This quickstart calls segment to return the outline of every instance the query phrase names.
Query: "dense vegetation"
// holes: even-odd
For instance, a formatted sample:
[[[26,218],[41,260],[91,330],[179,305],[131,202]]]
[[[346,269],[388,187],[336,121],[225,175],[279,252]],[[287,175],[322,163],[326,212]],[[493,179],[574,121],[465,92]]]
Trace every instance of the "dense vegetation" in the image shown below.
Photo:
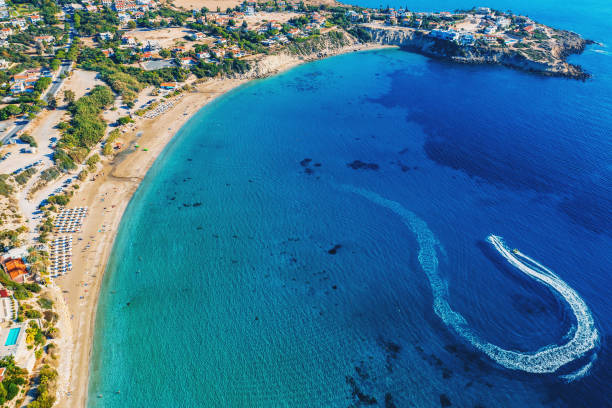
[[[7,401],[14,399],[17,395],[21,386],[27,384],[27,370],[21,368],[16,365],[13,356],[9,355],[0,360],[0,367],[5,367],[4,379],[0,384],[0,404],[3,404]]]
[[[107,86],[96,86],[91,92],[70,105],[68,109],[72,116],[70,123],[62,125],[63,136],[58,143],[54,155],[54,159],[57,166],[63,170],[68,170],[76,168],[76,163],[81,163],[86,157],[92,147],[103,138],[106,127],[106,123],[100,116],[102,110],[113,103],[114,97],[113,93]]]
[[[159,86],[162,82],[183,81],[187,78],[188,71],[178,68],[165,68],[153,71],[146,71],[140,68],[127,66],[122,65],[106,57],[99,49],[89,48],[84,48],[79,52],[78,62],[82,68],[99,72],[102,80],[111,87],[111,89],[122,97],[123,102],[132,107],[138,93],[147,85]]]
[[[89,13],[75,12],[73,18],[75,30],[81,35],[91,36],[104,32],[109,32],[113,33],[117,31],[119,23],[119,20],[115,13],[108,10],[103,10],[97,13]]]

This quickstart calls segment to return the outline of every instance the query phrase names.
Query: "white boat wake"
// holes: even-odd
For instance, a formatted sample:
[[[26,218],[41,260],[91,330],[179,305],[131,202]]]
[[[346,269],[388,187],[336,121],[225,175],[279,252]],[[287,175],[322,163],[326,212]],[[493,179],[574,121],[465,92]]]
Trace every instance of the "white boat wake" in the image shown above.
[[[456,333],[499,364],[509,369],[520,370],[531,373],[554,373],[561,367],[581,357],[598,345],[599,335],[588,307],[580,296],[566,283],[550,270],[518,250],[512,251],[507,248],[500,237],[493,235],[487,236],[487,241],[513,266],[531,278],[545,285],[568,304],[576,319],[576,324],[566,336],[569,340],[563,345],[552,344],[533,352],[523,352],[508,350],[483,340],[471,329],[463,316],[452,309],[448,301],[449,297],[448,285],[438,272],[438,260],[436,247],[441,247],[434,235],[423,220],[397,202],[386,199],[372,192],[349,186],[341,186],[341,189],[363,196],[371,201],[392,211],[399,216],[415,235],[419,246],[418,258],[421,266],[427,276],[433,293],[434,311],[446,325],[453,329]],[[590,362],[570,375],[561,376],[567,381],[572,381],[587,374],[596,356],[595,353]]]

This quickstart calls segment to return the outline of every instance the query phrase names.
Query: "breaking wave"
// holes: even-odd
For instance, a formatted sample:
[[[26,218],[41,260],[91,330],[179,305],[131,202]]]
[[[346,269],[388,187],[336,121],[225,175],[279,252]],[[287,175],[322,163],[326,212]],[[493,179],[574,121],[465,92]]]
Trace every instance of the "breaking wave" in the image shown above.
[[[583,300],[574,290],[552,271],[526,255],[517,250],[511,251],[499,236],[491,235],[486,239],[510,264],[527,276],[545,285],[561,298],[565,300],[571,309],[576,319],[576,326],[571,329],[567,336],[570,340],[561,345],[553,344],[534,352],[523,352],[507,350],[483,340],[471,329],[463,316],[452,309],[448,301],[449,297],[448,283],[439,275],[437,249],[441,246],[424,221],[397,202],[386,199],[373,192],[349,186],[341,186],[342,190],[357,194],[396,213],[415,235],[419,246],[418,260],[428,279],[433,293],[433,307],[435,312],[443,322],[459,335],[499,364],[509,369],[520,370],[531,373],[554,373],[561,367],[581,357],[597,346],[599,335],[588,307]],[[569,375],[562,378],[569,381],[587,374],[595,357],[592,361],[581,369],[575,372],[576,376]]]

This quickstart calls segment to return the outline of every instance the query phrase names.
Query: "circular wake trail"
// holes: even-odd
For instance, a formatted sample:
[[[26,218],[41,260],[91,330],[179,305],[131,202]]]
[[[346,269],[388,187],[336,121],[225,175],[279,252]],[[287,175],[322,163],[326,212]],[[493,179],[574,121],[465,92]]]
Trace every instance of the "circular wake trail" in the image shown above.
[[[563,345],[552,344],[533,352],[523,352],[508,350],[483,340],[471,329],[463,316],[452,309],[448,301],[449,297],[448,284],[440,275],[438,269],[438,260],[436,248],[441,246],[424,221],[398,203],[384,198],[373,192],[349,186],[339,186],[342,190],[354,193],[390,210],[399,216],[415,235],[419,246],[418,258],[421,266],[428,278],[433,294],[434,310],[441,320],[459,335],[499,364],[509,369],[518,370],[533,373],[552,373],[598,346],[599,335],[588,307],[580,296],[567,284],[550,270],[519,251],[510,251],[499,236],[490,235],[487,240],[510,264],[527,276],[545,285],[568,304],[576,319],[576,326],[566,335],[570,339]],[[578,371],[580,375],[571,379],[586,375],[593,361]]]

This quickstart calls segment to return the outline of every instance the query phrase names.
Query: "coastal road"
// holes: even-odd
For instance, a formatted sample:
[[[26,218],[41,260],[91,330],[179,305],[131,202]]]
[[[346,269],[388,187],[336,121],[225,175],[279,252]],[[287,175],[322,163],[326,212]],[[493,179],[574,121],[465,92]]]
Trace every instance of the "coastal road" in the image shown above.
[[[66,78],[71,70],[72,70],[73,62],[69,60],[64,60],[60,67],[60,68],[51,85],[40,99],[47,101],[50,96],[55,96],[63,84],[65,80],[60,77],[64,74]],[[6,144],[10,139],[25,129],[25,127],[29,124],[29,120],[25,119],[15,123],[15,127],[8,132],[1,140],[2,144]],[[65,47],[67,51],[72,43],[74,35],[74,28],[71,26],[67,43]]]
[[[48,89],[42,99],[48,101],[49,97],[55,97],[58,91],[63,84],[66,78],[60,78],[63,74],[67,77],[68,74],[72,68],[73,62],[69,60],[65,60],[60,67],[59,71],[57,75]]]

